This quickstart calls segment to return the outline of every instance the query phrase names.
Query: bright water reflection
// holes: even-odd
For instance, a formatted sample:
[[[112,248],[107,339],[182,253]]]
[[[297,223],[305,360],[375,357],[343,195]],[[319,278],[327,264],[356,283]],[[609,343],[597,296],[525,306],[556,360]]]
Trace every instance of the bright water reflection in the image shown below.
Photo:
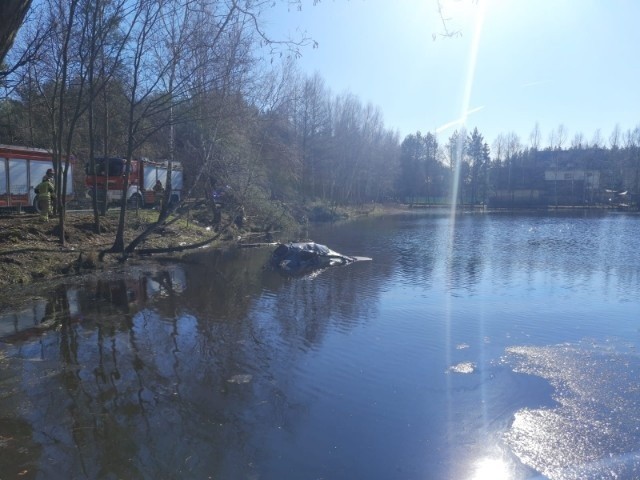
[[[452,232],[449,216],[394,216],[317,229],[311,236],[341,253],[374,257],[373,261],[327,270],[315,276],[288,279],[264,268],[269,250],[200,254],[187,263],[166,269],[129,271],[129,276],[95,279],[5,301],[0,320],[0,471],[9,478],[158,478],[344,479],[505,478],[637,478],[640,473],[640,408],[637,387],[640,290],[640,218],[620,215],[460,215]]]

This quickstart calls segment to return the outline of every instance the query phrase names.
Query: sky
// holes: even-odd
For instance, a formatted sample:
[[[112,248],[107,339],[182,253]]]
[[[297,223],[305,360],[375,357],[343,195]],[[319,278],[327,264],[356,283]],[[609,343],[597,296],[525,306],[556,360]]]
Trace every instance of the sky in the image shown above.
[[[499,134],[517,133],[524,147],[528,145],[535,125],[539,126],[542,147],[548,145],[552,132],[563,126],[567,137],[565,148],[579,133],[590,144],[598,132],[606,143],[617,124],[623,133],[640,125],[640,0],[440,0],[449,31],[459,31],[460,35],[445,37],[437,0],[322,0],[314,6],[313,0],[302,0],[301,10],[277,3],[268,15],[268,30],[280,38],[305,32],[319,44],[317,48],[302,48],[299,69],[310,76],[318,72],[333,95],[348,93],[356,95],[364,105],[370,103],[382,111],[386,128],[399,131],[401,139],[416,132],[436,132],[441,143],[464,124],[468,131],[476,127],[490,145]]]

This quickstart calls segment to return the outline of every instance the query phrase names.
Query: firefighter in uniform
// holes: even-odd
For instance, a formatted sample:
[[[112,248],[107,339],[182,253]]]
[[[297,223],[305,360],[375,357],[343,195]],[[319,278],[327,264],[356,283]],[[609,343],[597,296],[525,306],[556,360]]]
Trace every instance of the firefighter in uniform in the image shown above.
[[[40,211],[40,216],[43,222],[49,222],[49,215],[53,209],[52,200],[55,200],[54,176],[53,170],[49,169],[43,180],[35,189],[37,196],[38,208]]]
[[[158,179],[155,184],[153,188],[154,196],[155,208],[159,211],[162,207],[162,202],[164,195],[164,188],[161,181]]]
[[[55,173],[53,169],[48,169],[44,178],[43,177],[43,181],[46,179],[50,182],[53,187],[55,193]],[[49,216],[55,214],[56,209],[55,200],[56,199],[55,194],[51,197],[49,212]]]

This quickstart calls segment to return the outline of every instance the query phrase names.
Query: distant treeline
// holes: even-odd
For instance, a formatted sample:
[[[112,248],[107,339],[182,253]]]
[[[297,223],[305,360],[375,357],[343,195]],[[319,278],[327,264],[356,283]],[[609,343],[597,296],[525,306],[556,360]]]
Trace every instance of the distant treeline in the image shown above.
[[[476,128],[468,135],[464,132],[454,132],[443,148],[439,146],[436,137],[431,134],[411,134],[402,142],[398,191],[402,199],[411,203],[451,203],[454,188],[458,188],[456,202],[460,204],[487,205],[491,207],[586,206],[604,205],[630,208],[637,207],[640,182],[640,129],[636,128],[621,135],[615,131],[608,146],[595,142],[590,145],[575,141],[567,149],[557,144],[541,149],[534,147],[522,147],[516,135],[498,136],[491,150]]]

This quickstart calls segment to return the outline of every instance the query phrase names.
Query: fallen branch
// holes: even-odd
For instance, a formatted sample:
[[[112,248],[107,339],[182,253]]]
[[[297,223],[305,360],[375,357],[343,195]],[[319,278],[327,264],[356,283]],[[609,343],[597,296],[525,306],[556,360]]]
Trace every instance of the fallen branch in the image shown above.
[[[136,249],[129,253],[126,248],[120,260],[125,262],[129,255],[134,253],[138,255],[146,255],[181,252],[187,250],[200,248],[208,245],[220,238],[223,233],[224,233],[232,223],[230,220],[216,235],[203,241],[194,244],[171,247],[140,249]],[[134,245],[134,241],[137,244],[162,225],[161,221],[153,224],[151,228],[148,228],[132,242],[130,243],[128,248]],[[100,251],[98,260],[103,261],[104,257],[107,253],[121,253],[112,251],[112,249],[109,249]]]
[[[198,243],[194,244],[184,245],[171,247],[140,249],[135,250],[136,255],[147,255],[164,253],[168,253],[181,252],[187,250],[200,248],[208,245],[220,238],[223,232],[222,231],[213,237]]]

